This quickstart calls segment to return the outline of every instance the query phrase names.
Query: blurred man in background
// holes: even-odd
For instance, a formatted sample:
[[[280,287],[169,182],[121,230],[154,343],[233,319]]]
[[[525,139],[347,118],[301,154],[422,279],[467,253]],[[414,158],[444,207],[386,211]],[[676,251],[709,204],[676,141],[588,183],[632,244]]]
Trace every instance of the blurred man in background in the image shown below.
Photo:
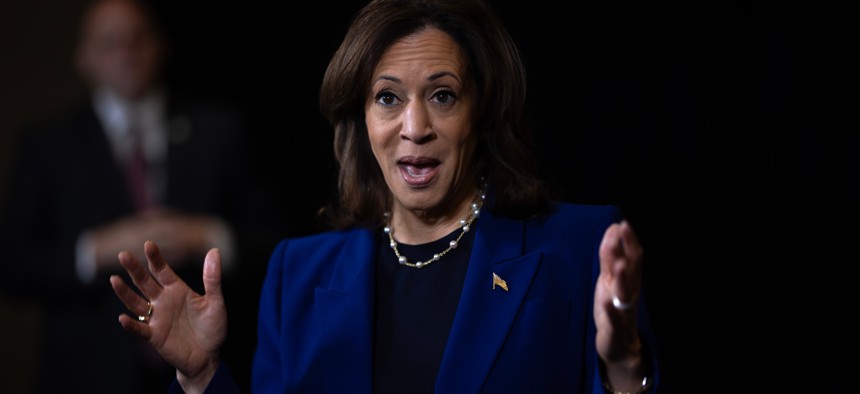
[[[259,289],[270,249],[283,232],[269,195],[260,187],[248,157],[247,131],[239,113],[230,106],[179,92],[162,81],[168,46],[147,5],[133,0],[101,0],[91,3],[84,16],[75,61],[78,70],[91,89],[91,94],[68,111],[22,132],[15,146],[0,218],[0,247],[4,252],[0,289],[13,298],[37,299],[44,312],[37,380],[38,392],[141,393],[168,386],[174,371],[143,344],[123,333],[116,321],[119,314],[127,312],[110,290],[108,275],[121,271],[116,254],[126,249],[145,262],[142,249],[145,240],[156,240],[167,258],[197,273],[207,250],[217,246],[224,257],[225,289],[248,286]],[[236,313],[228,323],[240,341],[229,345],[239,366],[249,364],[254,343],[256,296],[235,294]],[[192,274],[185,279],[199,283]]]

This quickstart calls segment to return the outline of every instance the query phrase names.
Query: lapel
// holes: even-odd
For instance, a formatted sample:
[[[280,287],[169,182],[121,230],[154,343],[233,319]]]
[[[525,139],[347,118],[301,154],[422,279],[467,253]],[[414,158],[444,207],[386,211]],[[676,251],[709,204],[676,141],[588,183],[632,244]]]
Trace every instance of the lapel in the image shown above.
[[[372,342],[374,292],[375,280],[374,276],[375,244],[374,237],[370,231],[363,229],[352,231],[337,261],[328,287],[316,287],[315,300],[316,315],[319,319],[321,342],[325,347],[320,350],[326,376],[324,378],[325,393],[370,393],[372,389]]]
[[[461,297],[436,382],[436,393],[463,392],[479,392],[502,346],[528,290],[541,259],[540,253],[524,254],[524,225],[522,221],[497,218],[485,210],[481,214]],[[321,343],[327,345],[320,350],[325,372],[325,392],[371,393],[372,389],[374,294],[375,279],[374,275],[375,241],[372,233],[366,230],[352,231],[337,261],[328,287],[317,287],[315,293],[315,307],[319,320]],[[493,286],[493,272],[506,281],[509,291]]]
[[[540,252],[523,255],[524,247],[524,221],[493,217],[487,210],[483,210],[480,217],[471,257],[458,307],[437,377],[435,392],[440,393],[472,393],[479,392],[496,358],[513,323],[541,260]],[[497,286],[493,289],[493,276],[494,272],[507,283],[508,292]]]

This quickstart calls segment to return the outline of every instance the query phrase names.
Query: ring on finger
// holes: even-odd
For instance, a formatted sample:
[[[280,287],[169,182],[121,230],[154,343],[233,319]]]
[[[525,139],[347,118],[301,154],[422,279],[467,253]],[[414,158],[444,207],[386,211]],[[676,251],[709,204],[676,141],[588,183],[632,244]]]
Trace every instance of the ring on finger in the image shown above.
[[[152,315],[153,311],[153,307],[151,303],[152,302],[147,302],[147,305],[148,309],[145,315],[140,315],[138,316],[138,320],[142,322],[146,322]]]
[[[612,302],[614,307],[619,310],[623,311],[629,309],[632,305],[632,303],[625,303],[620,300],[617,296],[613,296]]]

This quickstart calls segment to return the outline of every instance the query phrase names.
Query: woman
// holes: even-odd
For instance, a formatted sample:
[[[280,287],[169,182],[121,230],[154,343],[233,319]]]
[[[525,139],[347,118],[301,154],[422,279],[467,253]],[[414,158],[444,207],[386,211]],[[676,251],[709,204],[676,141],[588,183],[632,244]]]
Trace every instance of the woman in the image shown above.
[[[337,206],[325,212],[337,228],[321,234],[282,241],[273,252],[260,301],[259,326],[252,384],[253,392],[605,392],[655,392],[658,381],[657,359],[640,292],[642,250],[632,229],[612,206],[587,206],[547,201],[530,155],[531,137],[524,121],[525,73],[515,45],[489,6],[482,1],[375,0],[359,12],[328,67],[321,87],[321,110],[334,126],[340,197]],[[191,393],[235,388],[217,353],[226,335],[226,314],[220,289],[220,260],[217,249],[206,255],[204,270],[205,295],[198,295],[177,279],[153,243],[146,242],[149,271],[124,252],[118,256],[144,297],[137,296],[118,276],[110,279],[118,296],[138,317],[120,316],[122,327],[148,340],[177,370],[177,388]]]

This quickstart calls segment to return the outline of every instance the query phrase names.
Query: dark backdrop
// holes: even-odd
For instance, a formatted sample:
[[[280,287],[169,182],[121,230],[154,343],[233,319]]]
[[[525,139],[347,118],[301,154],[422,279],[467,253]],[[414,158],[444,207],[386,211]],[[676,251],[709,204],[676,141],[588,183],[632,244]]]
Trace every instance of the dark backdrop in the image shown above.
[[[747,391],[835,392],[835,387],[855,387],[836,366],[835,354],[840,343],[836,284],[843,258],[843,212],[853,200],[847,195],[851,165],[847,155],[854,140],[834,119],[848,107],[838,99],[844,13],[821,2],[567,2],[563,1],[495,2],[525,57],[529,76],[528,111],[538,136],[537,146],[543,174],[561,200],[612,203],[621,207],[640,234],[646,251],[645,291],[673,392],[733,392],[738,386]],[[173,44],[169,77],[172,84],[234,101],[251,117],[259,167],[271,178],[271,192],[293,201],[300,234],[316,231],[312,214],[331,194],[335,178],[331,147],[332,132],[317,110],[317,90],[329,58],[346,29],[349,18],[365,1],[328,1],[299,6],[289,3],[264,5],[203,1],[155,2]],[[74,22],[64,21],[41,33],[62,36]],[[81,90],[68,75],[60,98]],[[33,58],[17,44],[16,63]],[[18,114],[40,113],[17,101]],[[68,50],[46,41],[55,55]],[[16,128],[6,127],[0,141],[7,140]],[[33,12],[33,6],[19,5],[12,11]],[[3,79],[19,87],[24,83],[3,74]],[[14,126],[20,116],[5,119],[5,126]],[[17,30],[33,33],[23,23]]]

